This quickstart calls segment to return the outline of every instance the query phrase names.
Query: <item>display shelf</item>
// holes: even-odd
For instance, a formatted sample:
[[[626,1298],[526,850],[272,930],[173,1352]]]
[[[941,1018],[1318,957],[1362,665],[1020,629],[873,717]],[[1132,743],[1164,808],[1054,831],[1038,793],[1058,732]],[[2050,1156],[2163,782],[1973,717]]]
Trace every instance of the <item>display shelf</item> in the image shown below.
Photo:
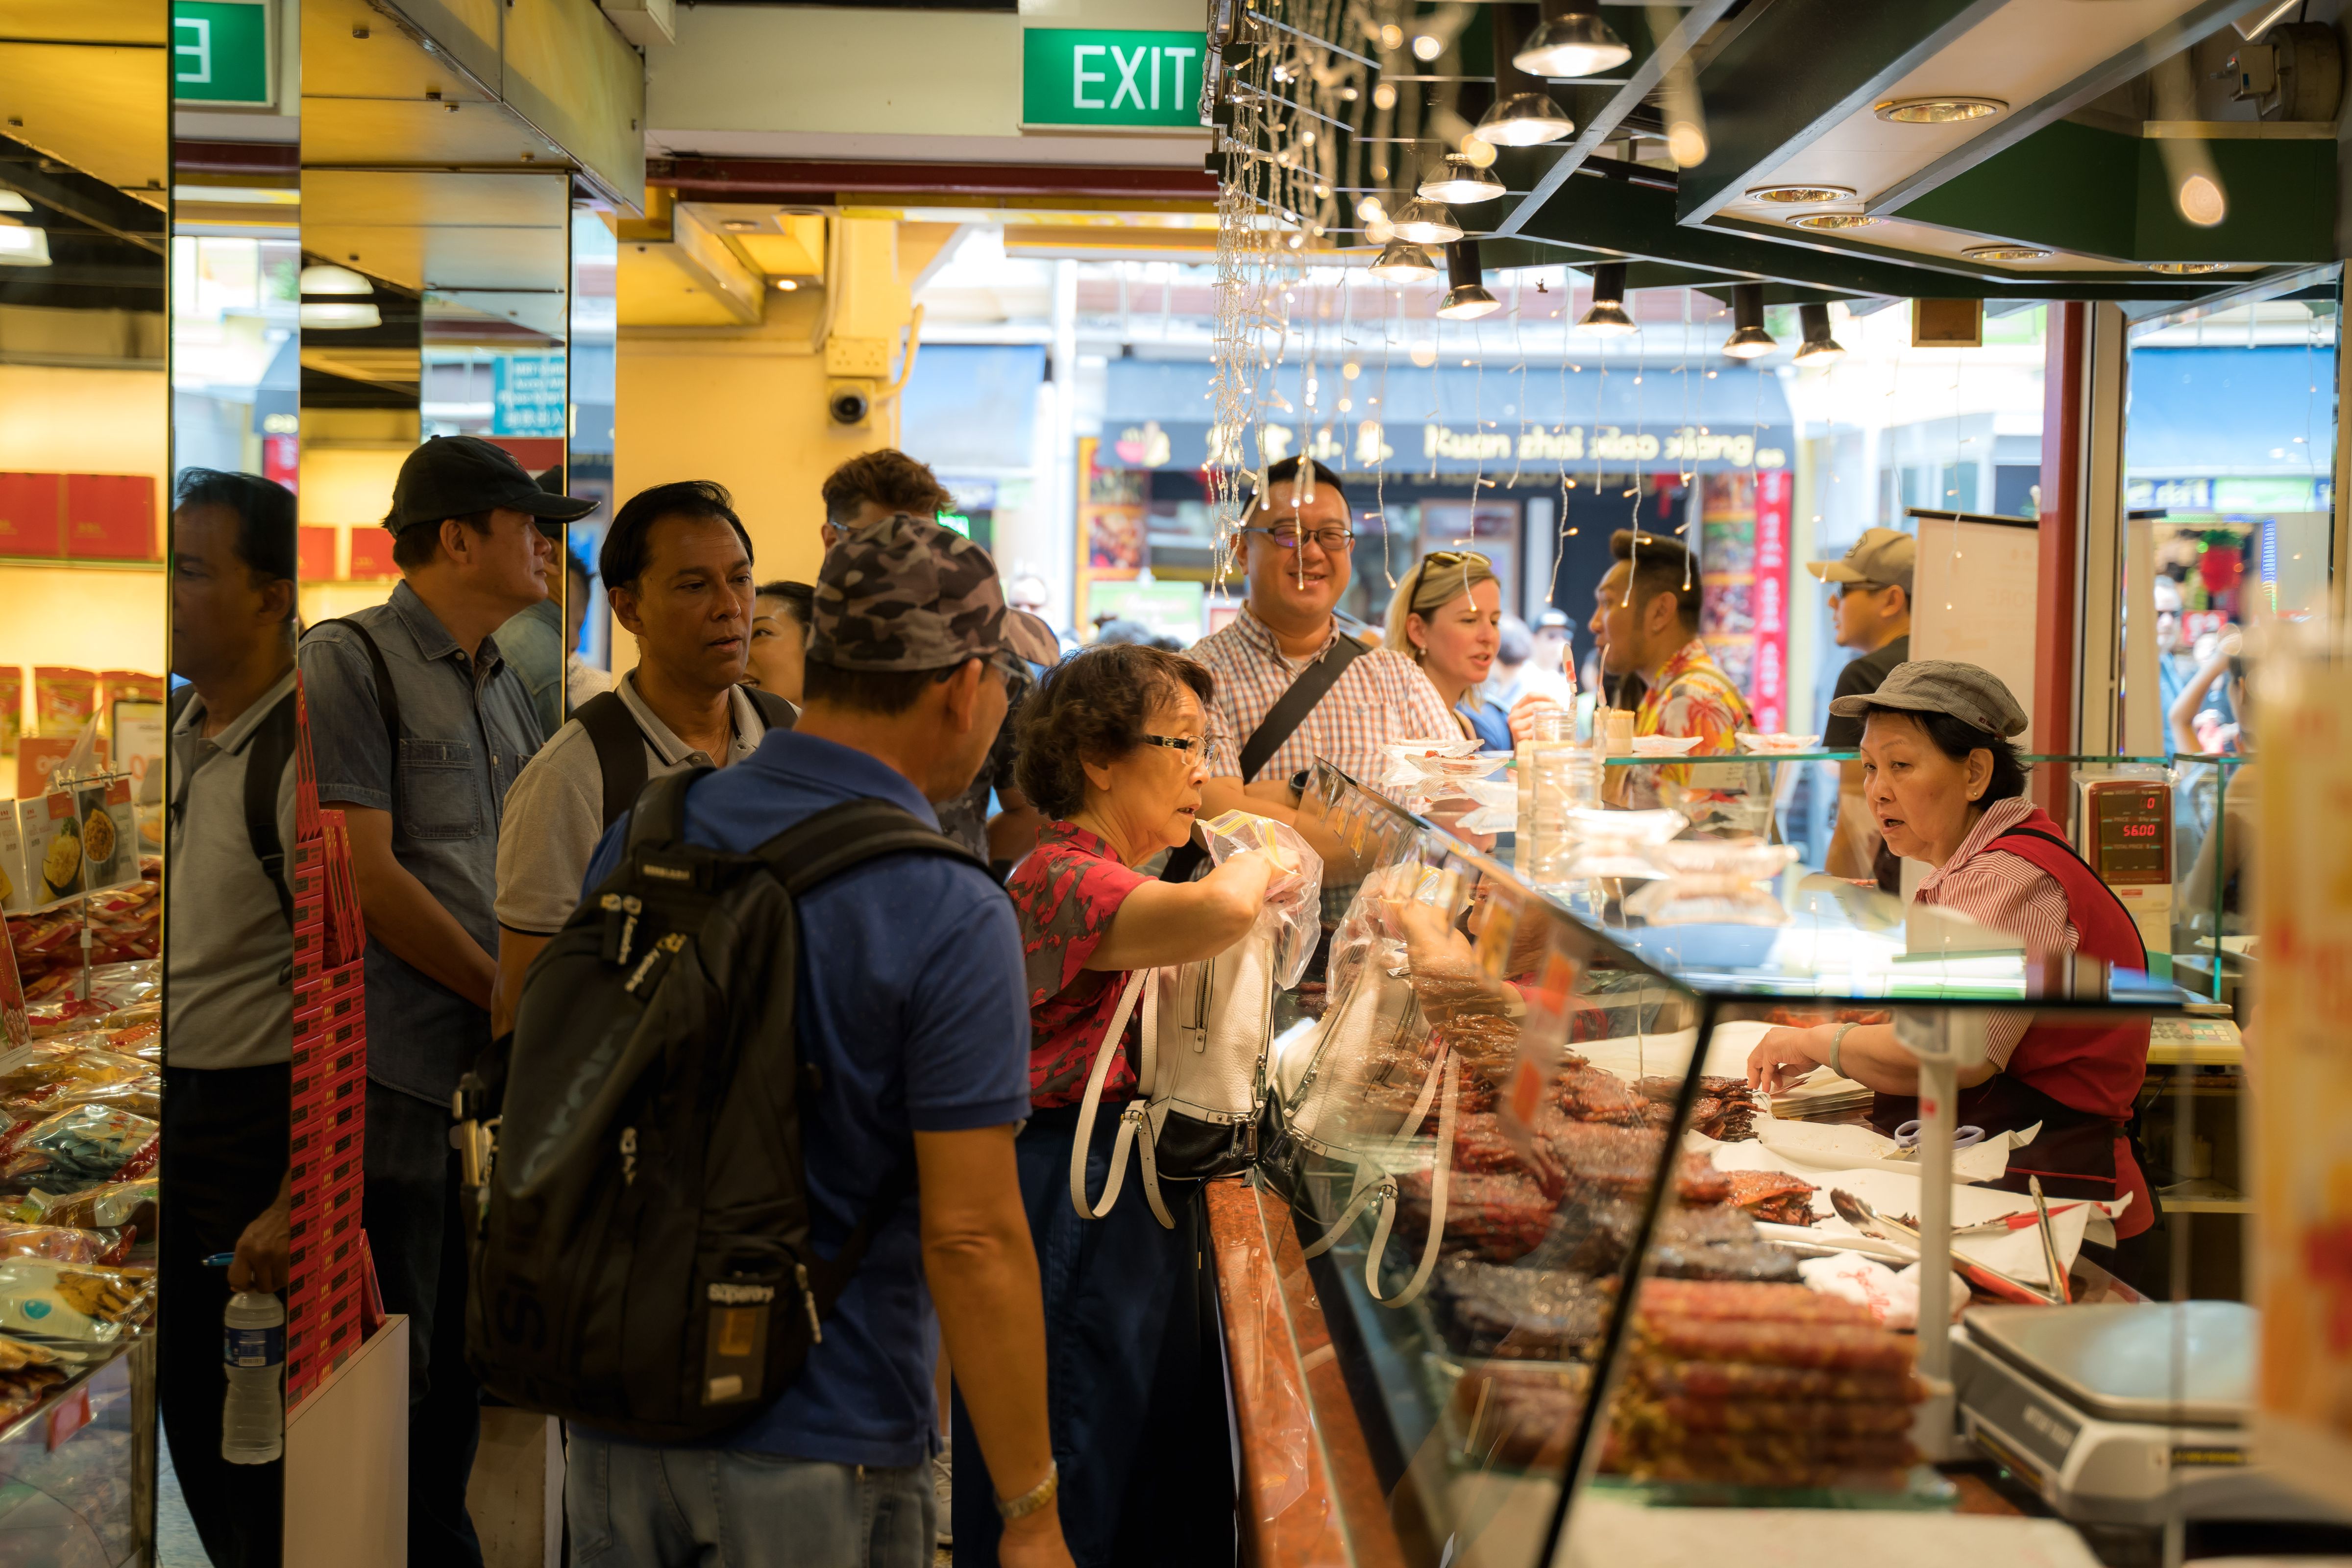
[[[0,555],[0,567],[30,567],[52,570],[142,573],[161,574],[168,568],[164,560],[81,560],[56,557]]]
[[[2168,1213],[2206,1214],[2252,1214],[2255,1206],[2250,1197],[2221,1182],[2209,1178],[2193,1178],[2158,1189],[2163,1207]]]

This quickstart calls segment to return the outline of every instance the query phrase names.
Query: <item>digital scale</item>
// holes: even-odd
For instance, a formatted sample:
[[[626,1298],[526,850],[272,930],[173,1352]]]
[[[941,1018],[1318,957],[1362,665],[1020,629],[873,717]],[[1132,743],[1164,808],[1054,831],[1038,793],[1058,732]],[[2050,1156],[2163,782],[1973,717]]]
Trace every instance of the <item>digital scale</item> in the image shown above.
[[[2163,777],[2078,776],[2077,850],[2132,915],[2143,943],[2151,955],[2171,952],[2174,880],[2172,788]]]
[[[1952,1369],[1962,1436],[2037,1490],[2058,1515],[2078,1523],[2163,1526],[2176,1503],[2183,1519],[2352,1522],[2249,1460],[2246,1431],[2260,1333],[2257,1310],[2237,1301],[2200,1300],[2183,1303],[2099,1303],[2060,1308],[2001,1306],[1971,1308],[1952,1337]],[[2176,1356],[2181,1370],[2180,1387],[2172,1386]]]

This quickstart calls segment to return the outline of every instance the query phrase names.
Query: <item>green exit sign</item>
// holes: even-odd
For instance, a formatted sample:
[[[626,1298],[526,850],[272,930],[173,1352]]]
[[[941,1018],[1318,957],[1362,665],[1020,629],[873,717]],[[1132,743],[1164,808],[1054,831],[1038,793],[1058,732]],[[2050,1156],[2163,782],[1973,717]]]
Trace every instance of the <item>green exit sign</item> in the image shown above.
[[[275,74],[270,68],[270,5],[244,0],[173,0],[173,99],[183,102],[267,106],[274,104]]]
[[[1129,129],[1196,128],[1201,124],[1198,103],[1205,37],[1202,32],[1116,29],[1031,27],[1024,33],[1023,124],[1027,127],[1073,127]]]

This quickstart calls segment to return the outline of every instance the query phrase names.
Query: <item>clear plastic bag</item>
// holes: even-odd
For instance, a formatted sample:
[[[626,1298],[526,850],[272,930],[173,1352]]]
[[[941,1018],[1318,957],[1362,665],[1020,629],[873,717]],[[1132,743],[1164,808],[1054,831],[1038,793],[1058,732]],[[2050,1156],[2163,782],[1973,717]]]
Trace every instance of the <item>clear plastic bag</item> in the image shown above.
[[[104,1231],[125,1230],[152,1237],[157,1224],[158,1180],[149,1175],[135,1179],[102,1184],[74,1192],[36,1190],[16,1205],[10,1216],[20,1222]]]
[[[154,1120],[160,1117],[160,1078],[152,1072],[136,1078],[107,1082],[61,1081],[0,1099],[0,1113],[16,1121],[37,1121],[71,1107],[94,1104],[118,1109]]]
[[[37,1185],[48,1192],[65,1191],[145,1174],[153,1168],[159,1151],[157,1122],[147,1118],[100,1105],[80,1105],[12,1130],[0,1143],[0,1182]]]
[[[127,1081],[152,1075],[156,1069],[147,1061],[101,1049],[86,1048],[70,1037],[41,1041],[0,1055],[0,1099],[14,1098],[62,1084],[98,1085]]]
[[[1311,960],[1321,935],[1320,896],[1322,864],[1318,855],[1292,826],[1242,811],[1227,811],[1200,823],[1212,861],[1220,867],[1234,855],[1254,851],[1265,853],[1277,868],[1252,934],[1271,934],[1276,942],[1276,977],[1281,989],[1295,986]]]
[[[1454,825],[1457,831],[1471,834],[1498,834],[1516,831],[1517,825],[1517,784],[1515,777],[1499,781],[1474,780],[1465,782],[1458,787],[1475,804],[1475,809],[1465,814]]]
[[[87,1342],[105,1342],[148,1319],[153,1307],[152,1273],[142,1269],[116,1269],[31,1258],[16,1258],[0,1261],[0,1330],[51,1340]]]
[[[80,1264],[96,1264],[105,1260],[115,1244],[97,1232],[70,1227],[33,1225],[0,1224],[0,1258],[33,1258]]]

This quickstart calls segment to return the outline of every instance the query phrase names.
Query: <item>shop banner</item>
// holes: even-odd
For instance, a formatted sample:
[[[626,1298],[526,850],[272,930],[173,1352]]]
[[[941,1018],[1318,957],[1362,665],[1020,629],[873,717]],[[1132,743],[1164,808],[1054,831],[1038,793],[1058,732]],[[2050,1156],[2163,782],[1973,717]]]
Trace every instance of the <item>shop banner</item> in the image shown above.
[[[493,357],[493,421],[491,434],[495,437],[562,437],[567,430],[566,360],[562,353],[512,353]]]
[[[1791,517],[1792,475],[1785,470],[1759,471],[1756,477],[1754,562],[1752,600],[1756,638],[1749,690],[1753,721],[1759,732],[1779,733],[1785,725],[1788,708],[1787,666],[1789,636],[1789,553]]]
[[[1142,130],[1198,129],[1204,35],[1200,31],[1030,27],[1024,32],[1023,126]]]
[[[1475,473],[1495,479],[1517,471],[1524,482],[1567,474],[1581,480],[1599,474],[1766,472],[1789,468],[1793,433],[1787,424],[1723,429],[1696,426],[1627,426],[1614,424],[1516,425],[1508,422],[1432,421],[1390,424],[1368,419],[1333,422],[1313,431],[1307,446],[1314,458],[1346,474],[1384,471],[1394,477]],[[1210,424],[1144,419],[1105,429],[1103,462],[1128,468],[1195,470],[1208,467],[1248,467],[1279,461],[1300,450],[1298,428],[1267,424],[1234,433]]]

